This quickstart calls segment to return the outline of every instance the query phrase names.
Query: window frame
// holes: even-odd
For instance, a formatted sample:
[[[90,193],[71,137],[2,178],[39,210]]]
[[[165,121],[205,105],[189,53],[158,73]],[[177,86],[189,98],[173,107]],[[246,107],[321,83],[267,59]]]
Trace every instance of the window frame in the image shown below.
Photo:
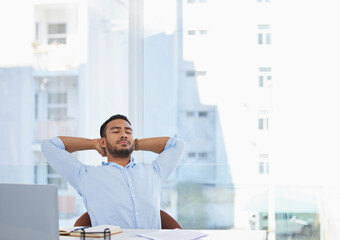
[[[67,44],[67,22],[48,22],[46,26],[46,31],[47,45],[51,45],[55,43],[51,42],[50,44],[50,40],[53,39],[65,39],[65,43],[61,42],[57,42],[57,44]],[[56,25],[59,24],[65,24],[65,33],[49,33],[49,27],[52,25]]]

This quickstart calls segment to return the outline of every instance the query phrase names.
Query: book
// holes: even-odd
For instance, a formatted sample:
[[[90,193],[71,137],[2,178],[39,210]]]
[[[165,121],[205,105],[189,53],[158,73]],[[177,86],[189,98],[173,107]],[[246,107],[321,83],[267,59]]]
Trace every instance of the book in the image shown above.
[[[83,227],[72,227],[60,228],[59,231],[59,235],[63,235],[79,237],[80,237],[83,229],[85,232],[85,236],[88,237],[96,238],[100,238],[104,237],[104,235],[105,229],[109,229],[111,235],[121,233],[122,231],[119,226],[109,225],[98,225],[100,226],[88,227],[89,226]]]

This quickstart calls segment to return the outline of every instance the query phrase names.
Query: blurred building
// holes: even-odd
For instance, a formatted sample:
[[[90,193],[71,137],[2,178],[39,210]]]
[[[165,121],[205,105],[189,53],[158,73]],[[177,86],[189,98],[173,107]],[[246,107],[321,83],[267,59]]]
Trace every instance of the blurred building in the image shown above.
[[[22,2],[26,7],[21,16],[13,15],[8,17],[8,21],[28,29],[28,34],[24,35],[15,31],[7,36],[13,39],[17,35],[22,37],[20,45],[10,44],[9,48],[26,49],[15,56],[10,54],[5,58],[1,58],[0,69],[0,80],[1,84],[0,99],[2,103],[0,115],[1,127],[1,150],[4,154],[0,162],[0,181],[42,184],[56,184],[59,189],[59,211],[61,223],[65,225],[72,224],[75,218],[85,211],[81,199],[73,188],[50,167],[40,149],[40,144],[43,139],[64,135],[69,136],[79,136],[98,137],[100,124],[114,112],[122,112],[126,114],[128,108],[126,92],[128,92],[127,65],[128,32],[127,25],[128,5],[123,1],[63,1],[45,0],[36,3],[36,1]],[[85,163],[100,164],[100,157],[90,153],[76,153],[77,157]],[[14,3],[1,3],[1,8],[5,11],[10,12],[17,9]],[[98,114],[93,114],[99,105],[109,105],[104,109]],[[122,101],[118,104],[114,104],[118,99]]]

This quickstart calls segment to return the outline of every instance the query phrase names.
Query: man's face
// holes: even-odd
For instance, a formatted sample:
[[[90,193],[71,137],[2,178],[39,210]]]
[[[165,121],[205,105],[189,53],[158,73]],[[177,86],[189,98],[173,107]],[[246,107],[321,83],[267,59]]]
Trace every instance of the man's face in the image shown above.
[[[134,141],[132,131],[132,129],[129,123],[122,119],[115,119],[107,124],[106,129],[106,138],[105,136],[106,148],[107,154],[109,154],[116,157],[128,157],[130,156],[134,149]]]

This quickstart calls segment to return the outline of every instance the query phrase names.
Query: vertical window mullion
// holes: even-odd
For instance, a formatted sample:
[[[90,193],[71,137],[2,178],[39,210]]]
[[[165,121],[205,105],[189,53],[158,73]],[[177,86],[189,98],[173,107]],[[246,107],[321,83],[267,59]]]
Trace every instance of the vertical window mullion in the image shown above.
[[[143,138],[144,118],[143,114],[144,108],[143,93],[144,89],[143,70],[143,0],[129,0],[129,116],[130,120],[134,123],[134,135],[139,138]],[[144,156],[142,151],[135,153],[135,154],[139,160],[144,161]]]

